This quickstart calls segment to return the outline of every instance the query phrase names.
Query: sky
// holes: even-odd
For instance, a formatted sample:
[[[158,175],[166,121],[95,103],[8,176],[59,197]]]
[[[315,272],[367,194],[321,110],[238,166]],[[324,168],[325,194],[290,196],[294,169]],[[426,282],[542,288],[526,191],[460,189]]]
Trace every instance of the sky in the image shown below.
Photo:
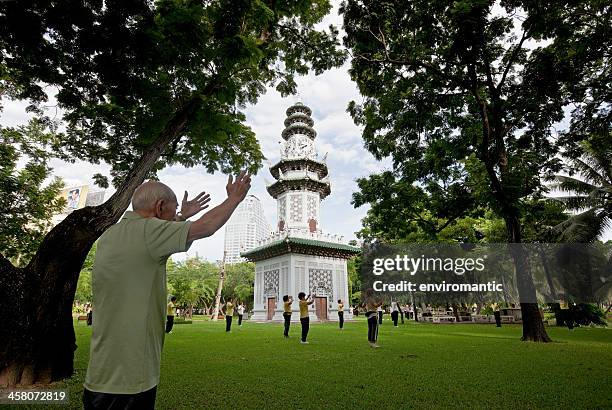
[[[311,74],[297,79],[298,95],[283,98],[274,89],[270,89],[253,105],[246,108],[247,123],[257,135],[263,154],[273,164],[279,160],[281,135],[286,109],[296,102],[301,101],[313,110],[314,129],[318,132],[315,144],[320,157],[326,153],[331,181],[331,195],[321,202],[321,229],[327,233],[343,235],[346,240],[355,239],[355,232],[361,228],[361,220],[367,212],[367,207],[354,208],[351,204],[352,193],[357,191],[356,179],[390,168],[389,162],[378,162],[363,146],[360,128],[355,125],[346,109],[351,100],[358,102],[362,101],[355,84],[349,79],[348,64],[340,68],[328,71],[318,76]],[[158,174],[160,180],[172,188],[180,200],[187,189],[190,199],[203,190],[211,195],[210,209],[226,199],[225,186],[228,177],[219,173],[210,175],[201,167],[186,168],[181,166],[173,166],[165,169]],[[87,184],[96,191],[91,177],[97,173],[109,175],[109,166],[91,164],[80,161],[70,163],[54,160],[50,163],[54,175],[63,178],[67,187]],[[261,200],[268,223],[273,227],[277,224],[276,201],[266,192],[266,181],[273,181],[266,164],[253,178],[251,192]],[[223,250],[224,228],[211,237],[195,242],[187,253],[174,255],[174,259],[179,260],[196,255],[214,261],[222,258]],[[3,101],[3,110],[0,114],[1,126],[14,126],[26,123],[29,115],[25,112],[26,103]],[[332,24],[341,27],[341,18],[337,15],[338,2],[334,2],[334,8],[319,26],[325,28]],[[110,197],[115,190],[107,189],[106,198]],[[612,232],[608,231],[604,238],[612,238]]]

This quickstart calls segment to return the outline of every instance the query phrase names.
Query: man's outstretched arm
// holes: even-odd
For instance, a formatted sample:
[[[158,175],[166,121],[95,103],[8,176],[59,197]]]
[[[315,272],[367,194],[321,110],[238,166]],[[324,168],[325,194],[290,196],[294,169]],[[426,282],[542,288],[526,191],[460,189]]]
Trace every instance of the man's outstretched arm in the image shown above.
[[[250,176],[243,170],[234,182],[230,174],[226,188],[228,196],[225,201],[205,214],[200,218],[192,223],[189,230],[187,241],[191,242],[195,240],[207,237],[212,235],[225,224],[236,208],[245,197],[249,190],[251,181]]]

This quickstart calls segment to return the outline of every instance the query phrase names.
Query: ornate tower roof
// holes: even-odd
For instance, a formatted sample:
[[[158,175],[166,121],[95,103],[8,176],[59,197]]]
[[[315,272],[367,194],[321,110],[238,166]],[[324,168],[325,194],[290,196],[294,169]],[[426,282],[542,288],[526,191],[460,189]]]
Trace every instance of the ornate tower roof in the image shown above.
[[[287,116],[284,122],[285,128],[282,132],[282,137],[285,141],[281,149],[281,160],[270,167],[270,171],[276,181],[268,185],[267,189],[270,195],[276,199],[282,194],[289,191],[297,191],[304,190],[319,193],[321,200],[331,194],[331,187],[325,158],[319,160],[313,144],[317,134],[313,127],[314,122],[311,116],[312,112],[310,108],[299,102],[286,109]]]

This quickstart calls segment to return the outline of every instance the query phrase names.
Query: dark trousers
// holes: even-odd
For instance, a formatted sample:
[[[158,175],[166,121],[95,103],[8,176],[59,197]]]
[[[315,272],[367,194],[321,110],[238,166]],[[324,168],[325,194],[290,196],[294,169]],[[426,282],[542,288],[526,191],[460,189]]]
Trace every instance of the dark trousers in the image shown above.
[[[394,326],[397,327],[398,323],[398,319],[399,313],[397,311],[393,311],[392,313],[391,311],[391,316]]]
[[[382,324],[383,320],[383,313],[384,312],[380,311],[378,313],[378,323],[381,324]]]
[[[238,316],[238,325],[241,326],[242,324],[243,316],[244,315],[240,314]]]
[[[344,320],[344,312],[338,312],[339,322],[339,328],[341,329],[343,328]]]
[[[283,312],[284,324],[284,331],[283,335],[286,337],[289,337],[289,331],[290,325],[291,313],[289,313],[285,312],[284,314]]]
[[[144,392],[133,394],[115,394],[95,392],[84,389],[83,396],[83,404],[85,410],[122,410],[126,409],[135,410],[153,410],[155,406],[156,392],[156,386],[151,389]]]
[[[88,326],[91,326],[92,324],[92,311],[91,311],[87,313],[87,320],[86,322]]]
[[[174,321],[174,316],[172,315],[168,315],[167,317],[166,328],[165,330],[167,334],[168,333],[172,330]]]
[[[400,310],[401,323],[404,324],[404,312]]]
[[[377,340],[377,331],[378,325],[377,320],[377,316],[376,312],[367,312],[366,314],[368,325],[368,341],[374,344]]]
[[[497,311],[495,311],[494,314],[496,325],[496,327],[501,327],[501,312]]]
[[[309,330],[309,317],[304,317],[306,318],[300,318],[301,326],[302,327],[301,340],[301,341],[306,343]]]
[[[227,315],[225,316],[226,324],[226,332],[229,332],[231,330],[231,326],[233,317],[231,315]]]

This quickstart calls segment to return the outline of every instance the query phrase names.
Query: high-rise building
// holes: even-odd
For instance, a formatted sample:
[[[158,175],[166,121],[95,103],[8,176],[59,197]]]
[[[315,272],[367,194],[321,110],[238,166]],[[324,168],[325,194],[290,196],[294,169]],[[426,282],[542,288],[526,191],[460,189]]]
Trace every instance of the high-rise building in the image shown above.
[[[271,230],[269,225],[266,220],[260,200],[255,195],[248,195],[236,209],[226,224],[224,249],[226,253],[226,263],[238,263],[246,260],[240,256],[240,253],[252,249],[262,239],[268,236]]]

